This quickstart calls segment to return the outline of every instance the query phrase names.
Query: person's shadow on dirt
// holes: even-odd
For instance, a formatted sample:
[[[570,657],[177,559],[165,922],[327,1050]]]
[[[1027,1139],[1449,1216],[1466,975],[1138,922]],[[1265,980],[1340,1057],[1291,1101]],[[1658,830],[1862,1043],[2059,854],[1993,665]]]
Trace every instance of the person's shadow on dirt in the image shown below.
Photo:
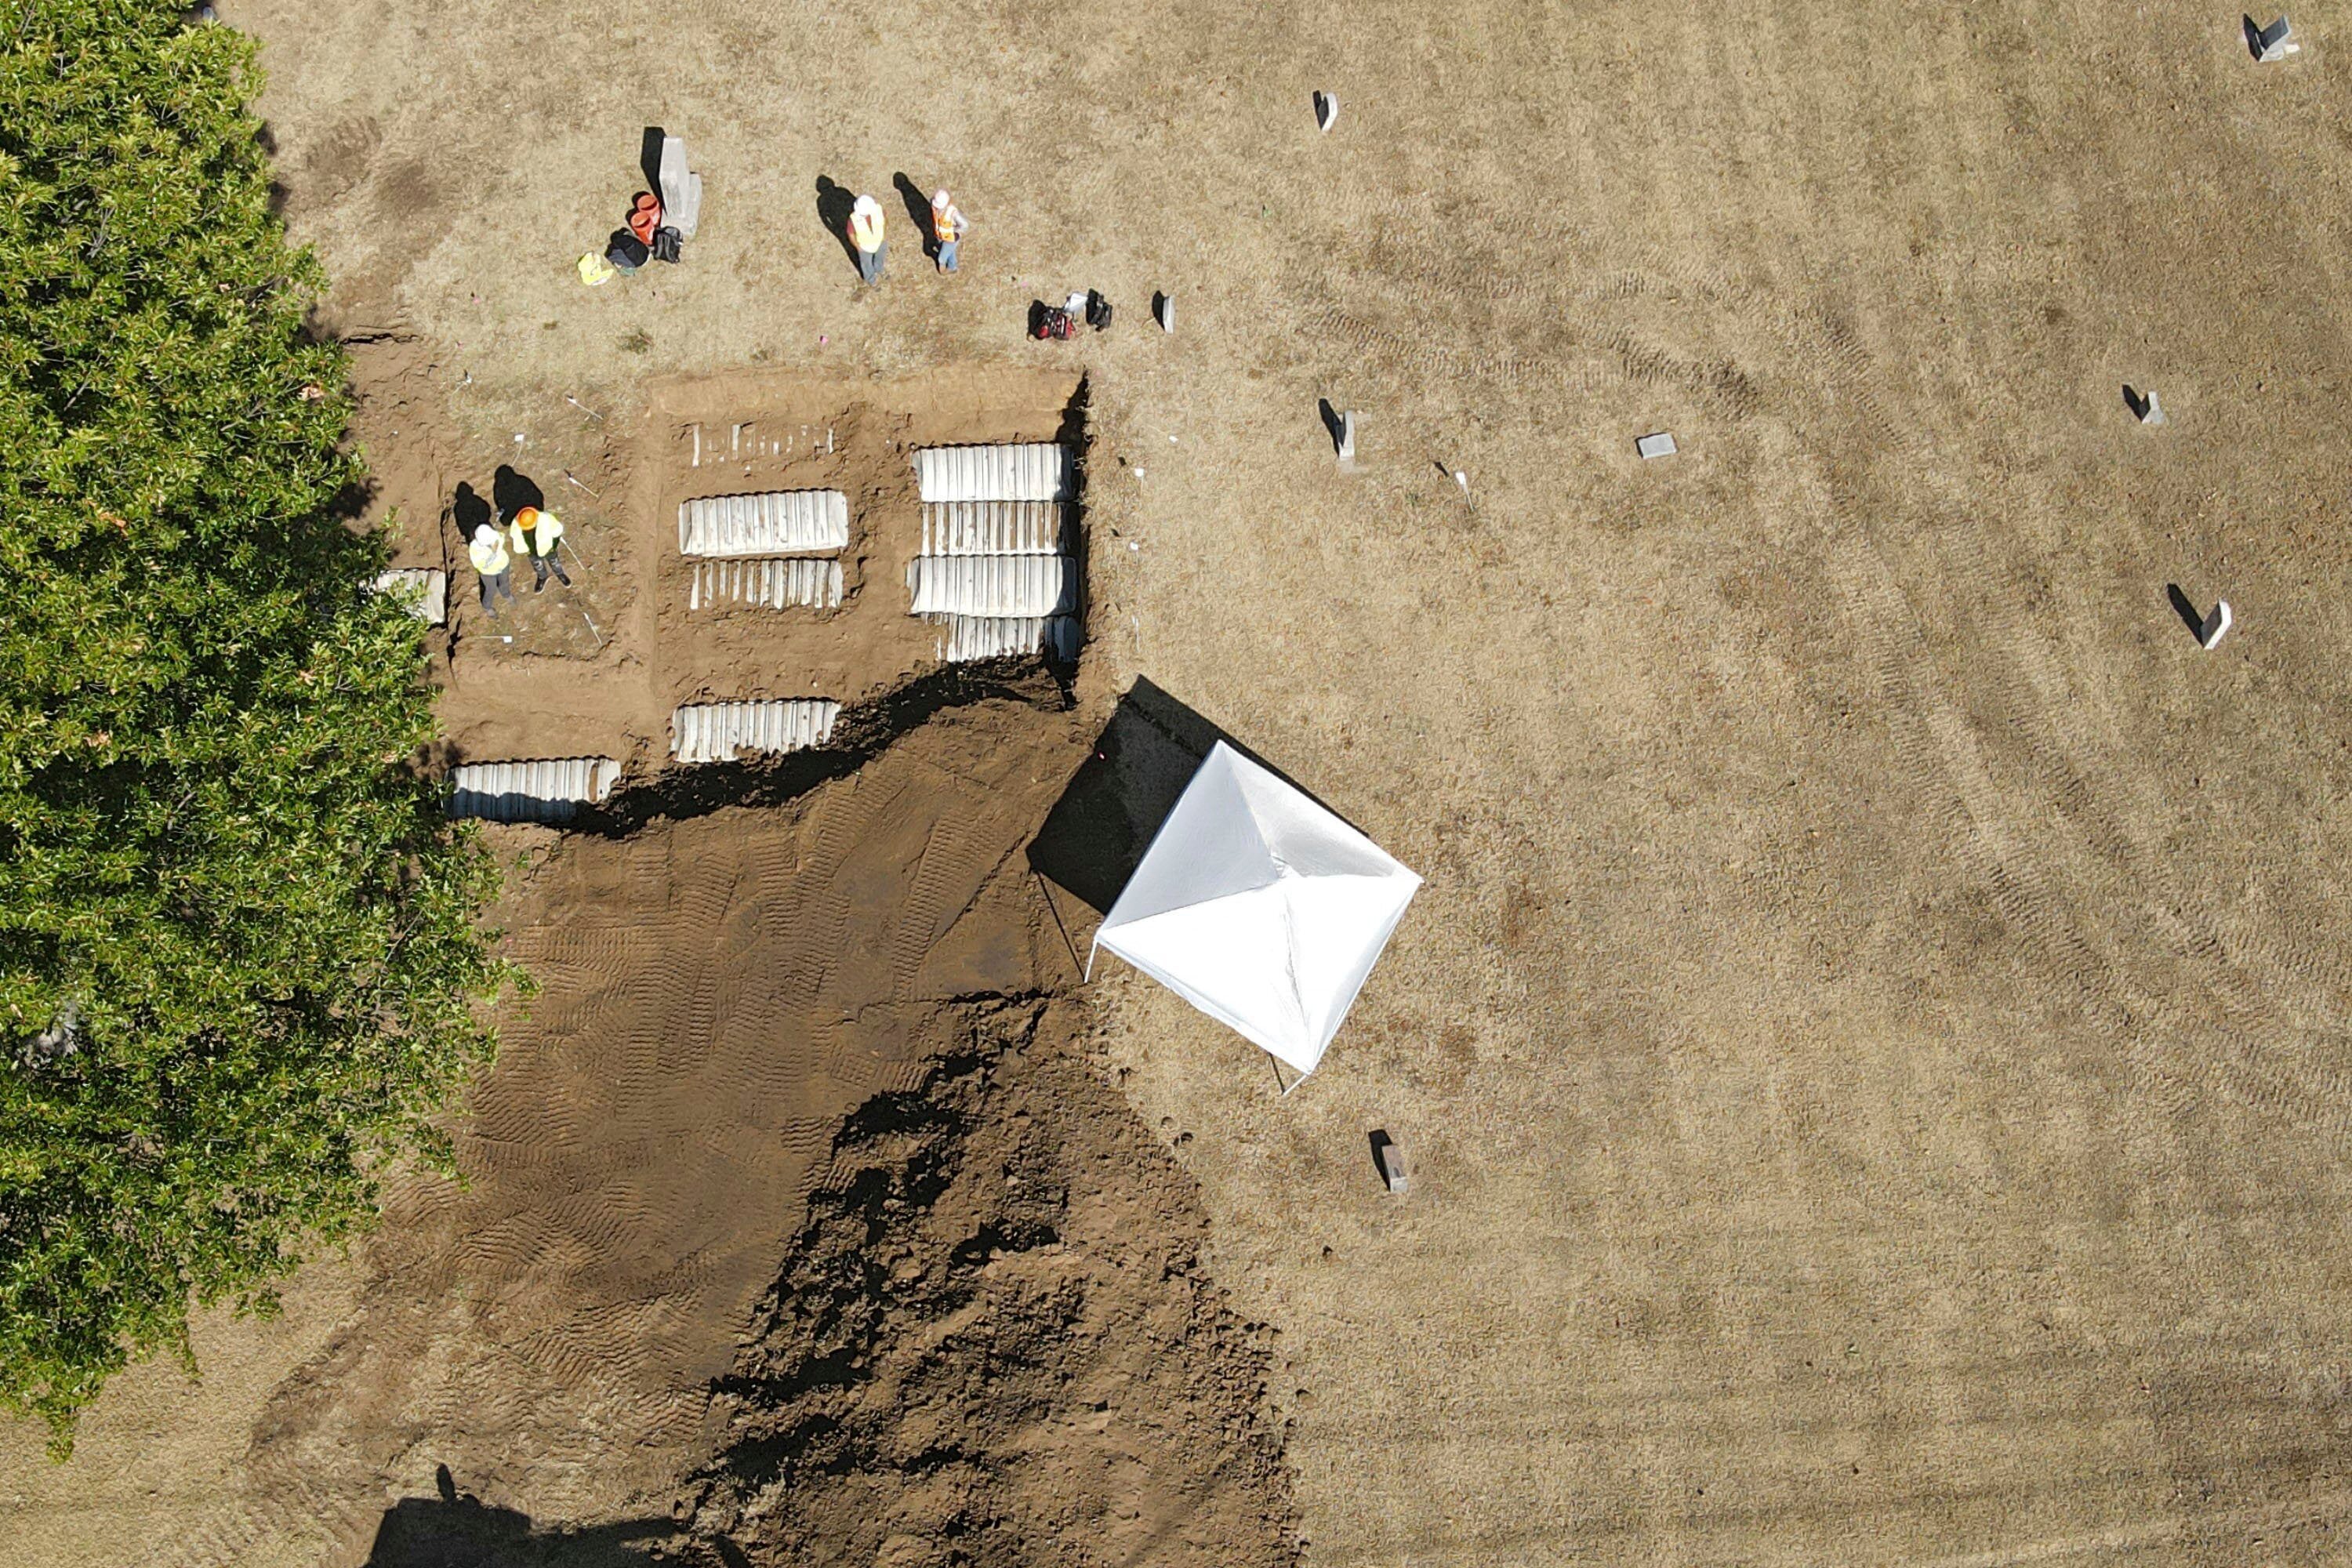
[[[849,231],[849,221],[856,205],[856,195],[822,174],[815,182],[816,208],[821,222],[843,247],[845,255],[854,268],[857,266],[857,253]]]
[[[929,199],[905,172],[894,174],[894,185],[900,195],[909,219],[916,232],[922,237],[922,250],[926,258],[937,260],[938,244]]]
[[[456,487],[451,502],[451,518],[462,542],[471,542],[478,527],[495,523],[491,505],[474,489],[470,483],[461,482]]]
[[[436,1468],[436,1499],[406,1498],[396,1500],[383,1514],[365,1568],[542,1568],[556,1563],[570,1568],[643,1568],[650,1560],[647,1548],[674,1542],[680,1531],[670,1521],[648,1519],[589,1529],[535,1528],[529,1515],[483,1503],[476,1495],[459,1492],[446,1464]]]
[[[539,484],[509,465],[500,465],[494,473],[492,498],[500,520],[511,520],[521,508],[546,509],[546,497]]]

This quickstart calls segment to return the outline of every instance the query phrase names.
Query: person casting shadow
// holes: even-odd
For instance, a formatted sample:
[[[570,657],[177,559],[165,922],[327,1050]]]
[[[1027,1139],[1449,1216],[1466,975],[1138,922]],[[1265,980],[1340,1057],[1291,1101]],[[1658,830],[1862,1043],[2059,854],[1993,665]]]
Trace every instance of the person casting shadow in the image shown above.
[[[508,531],[508,542],[513,551],[530,562],[534,570],[534,593],[542,592],[551,574],[568,587],[572,584],[561,561],[561,541],[564,531],[562,521],[552,511],[524,505],[512,515]]]
[[[819,176],[815,184],[816,208],[821,222],[843,247],[845,255],[855,266],[858,263],[857,252],[849,233],[849,220],[856,203],[855,194],[826,177]]]

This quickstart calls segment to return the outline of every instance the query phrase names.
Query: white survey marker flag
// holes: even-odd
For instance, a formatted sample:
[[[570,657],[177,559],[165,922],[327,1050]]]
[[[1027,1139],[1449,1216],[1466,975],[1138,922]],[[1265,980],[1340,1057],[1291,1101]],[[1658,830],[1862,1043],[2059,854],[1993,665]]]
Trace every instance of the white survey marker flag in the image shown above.
[[[1118,955],[1304,1075],[1315,1068],[1423,879],[1297,788],[1220,741],[1196,773],[1095,936],[1094,946]]]

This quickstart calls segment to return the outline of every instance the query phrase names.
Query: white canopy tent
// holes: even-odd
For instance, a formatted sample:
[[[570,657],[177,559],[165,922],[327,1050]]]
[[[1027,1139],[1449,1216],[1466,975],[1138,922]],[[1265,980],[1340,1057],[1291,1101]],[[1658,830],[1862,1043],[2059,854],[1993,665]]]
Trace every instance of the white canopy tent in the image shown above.
[[[1278,776],[1219,741],[1160,828],[1093,939],[1304,1075],[1314,1070],[1422,880],[1361,834]]]

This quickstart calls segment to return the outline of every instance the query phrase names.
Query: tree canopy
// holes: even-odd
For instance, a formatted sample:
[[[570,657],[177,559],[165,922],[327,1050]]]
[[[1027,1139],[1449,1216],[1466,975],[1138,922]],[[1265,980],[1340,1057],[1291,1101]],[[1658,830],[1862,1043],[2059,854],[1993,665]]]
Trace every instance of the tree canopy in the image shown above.
[[[421,622],[369,589],[383,547],[346,523],[363,470],[345,441],[349,411],[341,348],[305,335],[320,275],[273,213],[252,42],[154,0],[7,0],[0,5],[0,1405],[48,1419],[59,1447],[108,1375],[158,1348],[185,1355],[191,1303],[271,1308],[270,1283],[371,1216],[388,1162],[447,1154],[432,1118],[490,1053],[483,1005],[507,977],[478,921],[497,873],[476,837],[446,823],[437,786],[411,764],[435,731]]]

